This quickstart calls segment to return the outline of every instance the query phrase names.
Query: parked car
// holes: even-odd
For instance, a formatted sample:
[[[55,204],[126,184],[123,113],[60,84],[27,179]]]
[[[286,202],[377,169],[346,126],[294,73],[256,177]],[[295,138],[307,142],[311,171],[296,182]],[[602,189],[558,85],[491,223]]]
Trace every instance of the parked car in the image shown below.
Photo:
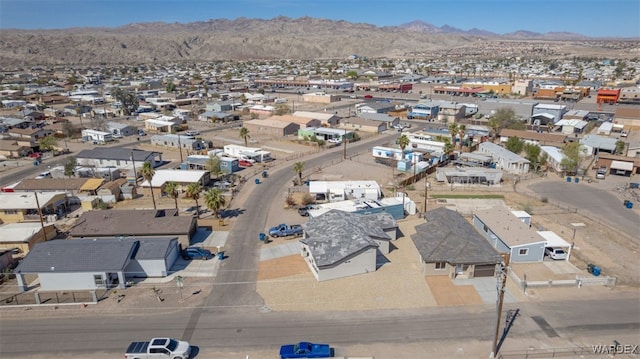
[[[328,143],[340,144],[342,141],[341,139],[337,138],[332,138],[327,140]]]
[[[280,224],[276,226],[269,229],[269,235],[272,237],[279,237],[296,236],[300,236],[304,233],[301,225],[292,225]]]
[[[194,136],[199,135],[199,131],[195,130],[190,130],[185,132],[185,134],[188,136]]]
[[[238,161],[240,167],[249,167],[253,166],[253,164],[252,162],[245,159],[240,159],[239,162]]]
[[[373,97],[372,95],[368,94],[364,95],[364,98],[367,99],[372,99]]]
[[[327,344],[316,344],[308,342],[302,342],[295,344],[290,344],[281,346],[280,353],[280,359],[305,358],[330,358],[334,356],[334,350]]]
[[[137,136],[145,136],[147,135],[145,131],[141,130],[138,130],[137,134],[139,135]]]
[[[47,171],[40,173],[39,175],[34,178],[36,179],[53,178],[51,172]]]
[[[545,249],[545,255],[546,255],[555,260],[565,260],[567,255],[563,248],[547,247]]]
[[[596,172],[596,179],[605,179],[607,171],[607,168],[603,166],[604,167],[600,167]]]
[[[196,259],[207,260],[213,257],[213,256],[212,252],[206,249],[198,247],[189,247],[185,249],[184,248],[182,255],[183,259],[187,260],[192,259]]]
[[[185,341],[181,341],[171,338],[154,338],[150,341],[140,342],[132,342],[126,350],[124,358],[129,359],[157,358],[180,359],[189,359],[191,354],[191,347],[189,343]]]

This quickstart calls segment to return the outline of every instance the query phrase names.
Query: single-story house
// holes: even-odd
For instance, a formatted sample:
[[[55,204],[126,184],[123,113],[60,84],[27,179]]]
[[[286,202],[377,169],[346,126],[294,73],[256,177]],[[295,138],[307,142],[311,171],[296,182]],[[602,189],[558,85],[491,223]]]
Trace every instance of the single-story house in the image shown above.
[[[369,181],[365,180],[363,181],[309,181],[309,194],[319,201],[335,202],[342,201],[349,199],[361,199],[378,200],[382,197],[380,185],[375,181]]]
[[[294,123],[299,125],[301,129],[313,127],[313,128],[321,126],[321,121],[317,119],[311,119],[307,117],[300,117],[293,115],[274,115],[266,119],[269,120],[274,120],[283,122],[288,123]]]
[[[49,215],[58,216],[67,212],[69,205],[67,194],[66,192],[16,192],[10,193],[0,192],[0,222],[5,223],[32,222],[40,222],[40,217],[38,207],[40,208],[45,220],[49,221]]]
[[[211,102],[206,104],[206,112],[219,112],[234,111],[238,106],[242,105],[242,101],[232,99],[228,100]]]
[[[113,135],[120,136],[132,136],[137,134],[137,127],[128,124],[115,122],[106,122],[106,130]]]
[[[24,144],[14,139],[0,139],[0,155],[4,156],[7,158],[17,158],[24,157],[33,152],[32,147]]]
[[[155,196],[162,195],[165,185],[169,182],[175,182],[181,187],[185,187],[193,183],[198,183],[205,187],[210,181],[210,173],[205,170],[184,170],[164,169],[156,170],[156,171],[151,180],[151,187],[153,190]],[[149,192],[149,182],[145,180],[141,184],[142,191],[148,194]],[[180,193],[183,189],[179,189]]]
[[[426,223],[415,226],[416,232],[411,238],[419,254],[419,261],[423,274],[431,276],[445,275],[453,279],[460,278],[493,277],[496,272],[497,265],[503,262],[502,257],[464,217],[457,212],[443,207],[425,212]]]
[[[565,156],[561,149],[557,147],[549,146],[540,146],[541,154],[547,154],[547,167],[558,173],[564,172],[564,169],[561,164],[561,163]]]
[[[314,136],[318,139],[322,140],[327,141],[331,139],[338,140],[341,142],[345,141],[345,137],[349,142],[355,138],[355,131],[346,131],[342,129],[322,127],[317,127],[315,128],[307,128],[298,130],[298,138],[302,139],[307,138],[311,138]]]
[[[102,179],[95,179],[96,181],[90,181],[94,179],[87,178],[46,178],[36,179],[32,178],[30,179],[24,179],[14,187],[14,191],[19,192],[30,192],[34,191],[49,192],[67,192],[72,195],[76,195],[83,191],[92,194],[97,190],[104,180]],[[88,189],[84,185],[88,183],[94,184]]]
[[[397,224],[389,214],[382,213],[363,215],[332,210],[302,225],[304,230],[303,239],[300,240],[301,245],[301,253],[312,273],[318,281],[323,281],[372,272],[378,268],[377,257],[378,248],[382,254],[388,253],[389,249],[388,241],[395,239]]]
[[[303,117],[320,120],[321,126],[326,127],[334,127],[338,124],[340,120],[339,116],[333,113],[327,112],[321,112],[299,111],[295,111],[292,115],[299,117]]]
[[[598,155],[604,152],[611,154],[615,153],[617,139],[613,138],[604,137],[599,135],[585,135],[580,141],[581,147],[581,151],[583,155]]]
[[[11,138],[15,138],[29,141],[33,143],[37,143],[37,141],[43,138],[53,135],[55,133],[51,129],[39,128],[14,128],[7,130],[6,134]]]
[[[21,223],[11,223],[0,225],[0,250],[8,250],[17,248],[20,254],[26,254],[38,243],[50,240],[56,237],[57,231],[53,224],[45,224],[44,229],[42,224],[38,222],[23,222]]]
[[[270,135],[278,137],[282,137],[294,134],[300,129],[300,125],[296,123],[265,119],[266,120],[257,119],[246,121],[243,123],[243,127],[247,128],[251,134],[263,134]]]
[[[359,104],[355,106],[357,114],[366,113],[378,113],[382,114],[387,113],[396,109],[395,105],[385,101],[379,102],[370,102]]]
[[[184,149],[188,151],[198,151],[206,149],[209,147],[207,143],[201,139],[197,139],[192,136],[189,136],[177,134],[166,134],[162,135],[155,135],[151,137],[151,145],[167,148]]]
[[[533,106],[532,115],[532,124],[536,119],[540,121],[539,125],[546,125],[549,120],[554,124],[563,118],[564,114],[568,111],[566,105],[562,105],[542,103],[539,103]]]
[[[94,167],[101,167],[114,166],[133,175],[134,167],[138,175],[144,163],[148,161],[155,168],[163,164],[162,156],[161,152],[115,147],[97,147],[92,149],[82,150],[76,156],[77,161],[79,166]]]
[[[638,157],[621,156],[604,153],[600,153],[595,164],[596,168],[602,167],[606,167],[610,174],[614,174],[624,176],[630,176],[634,174],[640,174],[640,158]]]
[[[104,183],[97,191],[96,195],[103,199],[104,202],[109,202],[111,201],[106,199],[113,199],[114,203],[122,199],[123,199],[123,187],[128,186],[132,186],[126,178],[120,178]]]
[[[29,285],[25,280],[25,275],[34,274],[38,276],[41,290],[50,291],[91,290],[114,288],[125,288],[127,280],[136,277],[163,277],[167,275],[171,267],[179,257],[180,251],[177,238],[173,237],[165,238],[129,238],[118,237],[98,239],[94,238],[50,241],[36,245],[15,270],[17,280],[20,291],[28,290]]]
[[[505,207],[497,206],[489,209],[476,211],[473,216],[473,224],[476,228],[499,253],[510,253],[510,261],[513,263],[532,262],[540,262],[544,259],[545,242],[544,238]]]
[[[84,212],[78,219],[70,232],[71,238],[99,238],[123,236],[129,236],[140,238],[166,236],[177,236],[182,249],[188,247],[197,228],[197,218],[191,215],[179,217],[177,209],[144,209],[142,210],[112,210],[90,211]]]
[[[186,158],[186,165],[189,170],[207,170],[207,164],[209,160],[209,155],[191,155]],[[239,165],[239,159],[237,158],[225,156],[219,156],[219,162],[220,170],[224,173],[233,173],[242,169]]]
[[[381,122],[385,124],[385,130],[393,128],[393,126],[398,125],[400,121],[398,117],[394,117],[387,114],[377,113],[368,113],[364,112],[360,114],[359,113],[358,117],[365,119]],[[348,121],[351,119],[345,119]]]
[[[478,152],[482,154],[486,154],[491,156],[498,169],[501,169],[512,174],[525,174],[529,172],[530,161],[510,151],[505,148],[490,142],[482,142],[479,146]]]
[[[556,122],[555,126],[562,126],[561,133],[569,135],[576,135],[582,133],[585,128],[588,124],[588,122],[583,120],[573,119],[563,119]]]
[[[379,133],[385,131],[387,127],[386,123],[374,120],[364,118],[356,117],[352,117],[347,119],[342,119],[339,125],[339,128],[348,130],[375,133]]]
[[[545,130],[533,131],[529,131],[509,129],[502,129],[500,132],[500,142],[503,143],[507,142],[510,137],[516,137],[528,143],[542,146],[545,145],[558,147],[562,147],[566,142],[568,137],[566,134],[554,133],[550,133]]]
[[[213,122],[226,122],[234,119],[234,115],[225,112],[215,111],[206,111],[198,116],[198,120],[202,121]]]

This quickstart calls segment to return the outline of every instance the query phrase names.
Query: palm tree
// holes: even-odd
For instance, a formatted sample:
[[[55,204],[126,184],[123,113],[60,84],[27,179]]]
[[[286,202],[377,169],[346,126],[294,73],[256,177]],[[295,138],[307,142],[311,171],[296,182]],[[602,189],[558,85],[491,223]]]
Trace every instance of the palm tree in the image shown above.
[[[187,196],[193,199],[196,203],[196,209],[197,217],[200,218],[200,215],[198,199],[200,198],[200,194],[203,189],[202,185],[199,183],[192,183],[187,186],[186,192]]]
[[[451,135],[451,142],[454,146],[455,148],[456,141],[456,137],[458,133],[459,127],[457,123],[453,122],[454,123],[449,124],[448,128]]]
[[[220,209],[226,204],[226,201],[222,191],[216,188],[213,188],[204,193],[204,201],[207,207],[213,211],[215,218],[218,218],[218,214]]]
[[[302,173],[304,169],[304,162],[296,162],[293,166],[293,171],[297,173],[298,175],[299,180],[299,184],[302,184]]]
[[[242,127],[241,129],[240,127],[239,137],[243,139],[245,144],[245,147],[248,147],[248,139],[250,138],[249,131],[246,127]]]
[[[147,181],[149,185],[149,189],[153,203],[154,209],[158,209],[157,208],[154,196],[151,182],[153,177],[155,174],[155,170],[151,164],[150,161],[145,161],[140,171],[141,174],[143,178]]]
[[[80,129],[81,131],[85,128],[83,128],[82,117],[82,108],[80,104],[77,104],[76,108],[75,109],[76,115],[78,116],[80,123]]]
[[[404,134],[398,138],[398,144],[400,147],[404,155],[404,151],[406,147],[410,144],[410,139]]]
[[[178,190],[179,186],[176,182],[170,181],[172,182],[168,182],[165,186],[165,191],[174,201],[176,210],[178,210],[178,202],[177,200],[179,196]]]
[[[463,142],[466,135],[466,125],[462,124],[458,126],[458,133],[460,137],[460,148],[461,150],[463,146]]]

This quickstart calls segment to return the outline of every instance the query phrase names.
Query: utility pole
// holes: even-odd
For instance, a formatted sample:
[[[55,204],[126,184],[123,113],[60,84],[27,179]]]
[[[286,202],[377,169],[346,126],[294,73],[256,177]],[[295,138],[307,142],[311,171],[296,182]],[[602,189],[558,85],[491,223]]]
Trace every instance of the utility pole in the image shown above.
[[[182,135],[178,134],[178,144],[180,156],[180,162],[182,166],[183,161],[183,157],[181,143],[181,136]]]
[[[134,185],[134,187],[138,188],[137,187],[137,175],[135,165],[134,153],[135,152],[131,151],[131,157],[133,169]]]
[[[347,156],[347,130],[346,125],[349,123],[345,121],[344,123],[345,129],[344,128],[343,145],[343,159],[346,160]]]
[[[499,253],[503,259],[502,268],[498,276],[499,283],[497,288],[499,292],[497,302],[497,319],[494,339],[491,353],[490,358],[495,358],[497,355],[497,346],[503,306],[505,288],[510,260],[510,253]]]
[[[46,242],[47,240],[45,229],[43,216],[41,206],[40,207],[37,191],[34,191],[35,199],[40,221],[42,234],[42,238],[43,242]]]
[[[426,213],[427,209],[428,193],[428,189],[430,186],[430,182],[429,184],[428,178],[429,177],[425,176],[425,191],[424,196],[425,198],[424,209],[423,213]]]

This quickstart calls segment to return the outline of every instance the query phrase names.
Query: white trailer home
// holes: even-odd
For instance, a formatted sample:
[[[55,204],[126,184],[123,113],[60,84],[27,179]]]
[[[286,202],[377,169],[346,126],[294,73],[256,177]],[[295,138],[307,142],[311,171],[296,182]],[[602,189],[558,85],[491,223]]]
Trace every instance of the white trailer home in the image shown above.
[[[105,143],[114,141],[112,134],[108,132],[101,131],[89,129],[84,129],[86,130],[82,130],[82,140],[87,142],[91,142],[104,144]]]
[[[271,153],[260,148],[255,148],[247,147],[239,145],[230,144],[223,147],[224,153],[229,156],[239,158],[245,159],[249,159],[253,160],[257,162],[267,162],[272,160]]]

